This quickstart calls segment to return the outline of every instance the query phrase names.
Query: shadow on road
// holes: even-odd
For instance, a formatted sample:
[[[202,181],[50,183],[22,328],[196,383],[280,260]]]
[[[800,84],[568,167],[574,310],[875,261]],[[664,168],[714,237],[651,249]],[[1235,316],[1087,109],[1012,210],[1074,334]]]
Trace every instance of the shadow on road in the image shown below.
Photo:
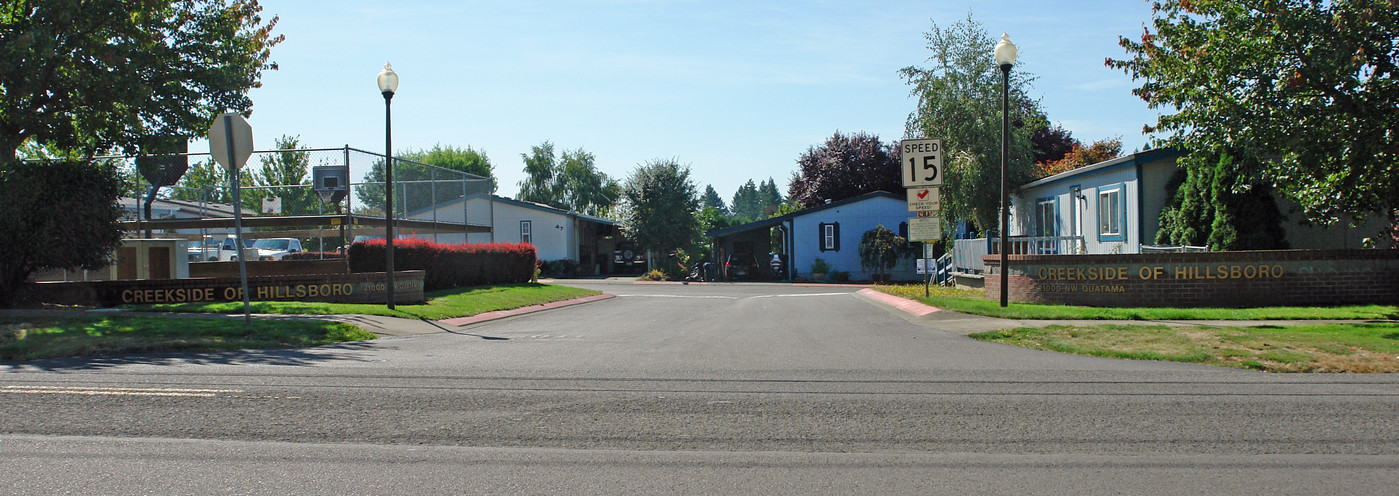
[[[242,350],[234,351],[112,355],[43,360],[27,362],[0,362],[0,371],[90,371],[136,365],[161,366],[218,365],[247,365],[308,366],[331,361],[366,361],[358,352],[375,345],[370,341],[358,341],[306,348]]]

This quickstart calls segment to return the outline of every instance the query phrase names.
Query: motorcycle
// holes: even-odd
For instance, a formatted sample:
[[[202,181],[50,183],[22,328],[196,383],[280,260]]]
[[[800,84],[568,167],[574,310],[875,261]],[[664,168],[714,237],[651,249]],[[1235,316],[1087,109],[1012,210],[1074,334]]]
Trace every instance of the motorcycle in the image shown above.
[[[708,281],[711,280],[709,274],[711,267],[711,262],[705,261],[695,263],[686,279],[687,282],[693,281],[698,282]]]
[[[784,269],[784,265],[779,254],[772,254],[772,258],[770,261],[771,272],[774,280],[782,280],[786,279]]]

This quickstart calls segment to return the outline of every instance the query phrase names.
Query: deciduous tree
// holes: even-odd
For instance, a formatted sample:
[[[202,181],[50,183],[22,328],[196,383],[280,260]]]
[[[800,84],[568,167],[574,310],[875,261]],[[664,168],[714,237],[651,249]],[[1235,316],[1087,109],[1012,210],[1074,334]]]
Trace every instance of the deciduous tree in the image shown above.
[[[245,169],[240,172],[240,182],[243,176],[248,176],[250,183],[260,188],[248,190],[240,194],[244,208],[256,211],[261,211],[264,198],[274,197],[281,198],[281,214],[286,215],[310,215],[319,213],[318,208],[320,200],[310,185],[310,157],[306,147],[300,143],[298,137],[284,135],[275,141],[276,152],[259,156],[260,167],[255,170]]]
[[[109,256],[120,245],[122,234],[117,222],[123,211],[116,201],[121,186],[115,165],[111,163],[45,161],[29,163],[9,162],[0,164],[0,230],[0,308],[11,305],[27,278],[37,270],[54,268],[79,269],[98,269],[109,265]]]
[[[621,221],[624,232],[652,254],[666,254],[691,245],[698,230],[696,214],[699,204],[695,186],[690,176],[690,167],[679,163],[676,159],[657,159],[638,166],[627,179],[622,188],[622,197],[625,204]]]
[[[270,49],[283,39],[271,34],[278,18],[263,22],[257,0],[10,0],[0,7],[0,132],[0,163],[15,159],[17,148],[27,140],[81,152],[86,156],[117,148],[139,155],[152,140],[167,136],[192,137],[204,134],[212,117],[224,111],[247,112],[253,107],[247,90],[259,87],[263,69],[275,69],[277,64],[269,63]]]
[[[1143,83],[1132,92],[1162,112],[1157,122],[1146,125],[1143,132],[1160,133],[1158,146],[1175,145],[1187,150],[1200,163],[1227,153],[1242,183],[1274,185],[1287,196],[1299,202],[1310,219],[1323,222],[1347,216],[1399,208],[1399,102],[1399,65],[1399,8],[1393,0],[1277,0],[1273,1],[1197,0],[1188,2],[1154,2],[1152,23],[1137,39],[1120,38],[1128,58],[1105,61]]]
[[[493,192],[495,187],[494,168],[485,152],[471,147],[461,148],[450,145],[435,144],[432,149],[403,151],[395,154],[395,204],[397,209],[410,212],[429,207],[435,200],[438,204],[462,197],[464,188],[467,195]],[[385,178],[382,159],[374,162],[364,178],[365,185],[355,188],[356,197],[360,200],[365,213],[383,214],[384,189],[381,185]],[[462,180],[468,182],[463,188]]]
[[[837,201],[874,191],[898,192],[903,190],[900,175],[899,157],[897,145],[882,143],[878,136],[861,132],[849,135],[837,132],[821,146],[808,148],[797,160],[799,169],[794,175],[789,184],[788,194],[791,201],[807,208],[815,207],[830,201]]]
[[[515,199],[549,205],[557,208],[595,215],[605,215],[617,201],[621,187],[619,183],[597,169],[595,155],[581,148],[574,150],[564,150],[561,155],[556,155],[553,143],[546,141],[537,146],[532,146],[530,154],[521,154],[526,177],[518,183],[520,189]]]
[[[1121,154],[1122,144],[1120,138],[1110,138],[1108,139],[1098,140],[1087,146],[1075,140],[1068,151],[1061,159],[1036,164],[1039,169],[1038,177],[1045,177],[1116,158]]]
[[[992,57],[996,41],[969,14],[967,18],[942,29],[935,24],[925,36],[930,54],[928,67],[908,66],[900,71],[918,103],[907,120],[906,135],[910,137],[943,138],[945,182],[942,187],[942,209],[947,220],[972,219],[982,229],[990,230],[998,225],[1001,174],[1002,74]],[[1036,103],[1025,93],[1033,77],[1017,68],[1010,73],[1009,86],[1011,133],[1009,138],[1008,179],[1012,188],[1034,179],[1031,136],[1046,125]]]
[[[877,276],[881,276],[891,269],[911,251],[906,238],[900,236],[881,224],[872,229],[864,233],[859,246],[858,251],[862,266],[865,270],[874,272]]]

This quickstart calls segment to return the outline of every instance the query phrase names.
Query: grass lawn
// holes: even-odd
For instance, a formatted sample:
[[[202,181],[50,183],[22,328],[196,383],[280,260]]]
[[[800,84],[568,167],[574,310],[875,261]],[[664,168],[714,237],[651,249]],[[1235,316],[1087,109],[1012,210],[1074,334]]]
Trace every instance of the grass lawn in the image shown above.
[[[219,351],[245,349],[304,347],[349,341],[373,339],[374,335],[349,324],[307,320],[259,320],[247,325],[240,319],[175,318],[134,316],[110,316],[106,317],[80,318],[16,317],[0,318],[0,360],[32,360],[96,355],[182,351]]]
[[[1399,372],[1399,324],[1380,323],[1376,324],[1334,324],[1279,327],[1275,326],[1240,327],[1174,327],[1155,325],[1025,328],[973,334],[974,339],[999,342],[1036,349],[1113,358],[1174,361],[1253,369],[1270,372]]]
[[[1326,307],[1199,308],[1108,308],[1037,304],[1011,303],[1005,308],[1000,307],[998,300],[986,298],[981,290],[963,290],[941,287],[933,287],[928,298],[924,298],[924,286],[920,284],[907,285],[878,285],[871,288],[897,296],[914,300],[943,309],[963,313],[1013,319],[1120,320],[1312,320],[1399,319],[1399,307],[1382,305]]]
[[[547,284],[527,283],[521,284],[454,289],[431,292],[425,295],[429,299],[425,305],[398,305],[391,311],[383,304],[359,304],[283,301],[255,301],[250,304],[252,313],[273,314],[303,314],[316,315],[361,314],[433,320],[469,316],[492,311],[506,310],[600,294],[599,291]],[[244,305],[240,302],[198,303],[131,305],[122,308],[138,311],[191,312],[204,313],[242,313]]]

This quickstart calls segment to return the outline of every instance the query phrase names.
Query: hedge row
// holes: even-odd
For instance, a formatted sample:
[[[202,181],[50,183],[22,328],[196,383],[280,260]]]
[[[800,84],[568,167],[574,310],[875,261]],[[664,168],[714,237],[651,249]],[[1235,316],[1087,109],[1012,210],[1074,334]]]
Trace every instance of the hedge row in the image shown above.
[[[522,283],[530,281],[534,275],[536,260],[535,248],[528,244],[495,243],[485,244],[442,244],[415,238],[394,240],[394,267],[396,271],[411,270],[425,270],[424,290],[431,290],[484,285]],[[351,244],[348,252],[350,272],[381,272],[385,270],[385,241],[381,239]]]

